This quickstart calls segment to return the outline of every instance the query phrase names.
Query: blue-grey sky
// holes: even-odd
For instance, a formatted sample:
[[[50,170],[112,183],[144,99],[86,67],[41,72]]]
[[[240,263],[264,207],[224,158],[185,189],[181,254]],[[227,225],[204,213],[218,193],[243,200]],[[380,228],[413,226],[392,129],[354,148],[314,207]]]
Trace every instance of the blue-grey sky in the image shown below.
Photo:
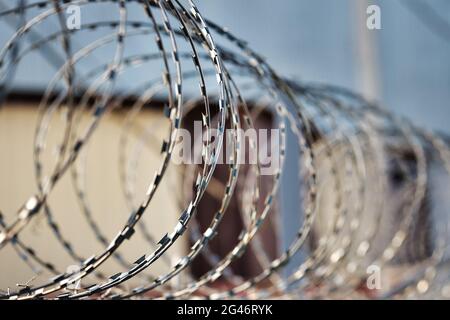
[[[366,12],[357,9],[356,2],[366,0],[282,0],[278,1],[266,0],[211,0],[199,2],[199,6],[207,16],[225,26],[248,41],[253,48],[264,55],[273,66],[283,74],[306,81],[324,82],[348,87],[358,91],[362,90],[358,65],[358,28],[366,28],[357,15],[366,15]],[[417,18],[402,2],[408,1],[419,2],[425,0],[378,0],[366,2],[370,4],[377,4],[381,10],[382,30],[373,30],[375,40],[377,61],[375,61],[379,71],[380,93],[378,99],[390,109],[407,115],[419,124],[450,133],[450,58],[450,36],[447,41],[434,33]],[[450,1],[442,0],[426,0],[427,4],[434,7],[437,13],[450,24]]]
[[[447,105],[450,100],[450,39],[444,39],[435,34],[403,4],[408,1],[417,3],[424,0],[234,0],[200,0],[196,2],[205,16],[228,28],[235,34],[248,41],[251,47],[263,55],[281,74],[305,81],[322,82],[343,86],[359,91],[363,91],[358,34],[365,26],[366,13],[357,6],[358,2],[380,5],[382,29],[371,31],[376,58],[374,62],[379,76],[379,92],[376,99],[392,110],[407,115],[419,124],[450,133],[447,123],[450,119],[450,109]],[[54,71],[42,57],[35,56],[25,59],[18,70],[14,84],[23,87],[39,87],[46,84]],[[442,18],[450,23],[450,0],[425,0]],[[105,6],[96,8],[89,5],[89,9],[82,8],[82,20],[92,22],[105,17]],[[0,22],[1,31],[0,40],[3,44],[12,31]],[[133,6],[129,16],[147,19],[139,7]],[[143,46],[147,44],[138,42],[127,46]],[[111,12],[115,14],[117,8],[110,7]]]

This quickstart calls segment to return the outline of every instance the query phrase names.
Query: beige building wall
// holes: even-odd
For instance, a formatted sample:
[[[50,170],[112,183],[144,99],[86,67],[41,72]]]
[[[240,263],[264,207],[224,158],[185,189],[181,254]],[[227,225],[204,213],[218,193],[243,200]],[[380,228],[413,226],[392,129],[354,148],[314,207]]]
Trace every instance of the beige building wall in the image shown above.
[[[106,116],[87,147],[86,168],[86,180],[88,201],[92,207],[93,216],[108,240],[112,240],[127,220],[130,211],[124,198],[119,173],[119,140],[126,111],[119,111]],[[37,106],[23,103],[13,103],[0,110],[0,208],[8,224],[13,221],[19,207],[32,195],[37,191],[33,165],[33,140],[37,119]],[[74,190],[70,172],[66,173],[51,194],[49,201],[55,220],[59,224],[61,232],[72,245],[75,251],[86,258],[101,251],[104,247],[96,239],[80,209]],[[167,126],[162,125],[163,121],[161,111],[144,110],[132,128],[148,128],[157,138],[147,138],[137,166],[136,190],[140,200],[147,189],[146,185],[153,177],[155,170],[159,167],[161,139],[167,132]],[[178,177],[173,167],[164,180],[144,216],[143,220],[154,237],[158,240],[167,232],[171,232],[180,212],[174,199],[178,194]],[[65,271],[67,266],[75,264],[73,259],[66,253],[48,226],[45,216],[42,211],[20,235],[20,239],[35,250],[39,257],[53,264],[60,271]],[[25,282],[34,275],[30,268],[19,258],[11,245],[7,245],[0,253],[0,289],[15,288],[16,284]],[[145,253],[150,253],[153,249],[152,245],[145,241],[139,228],[136,228],[136,234],[121,247],[120,252],[129,262],[133,262]],[[53,119],[44,158],[45,169],[47,173],[54,164],[54,158],[63,127],[63,116],[59,114]],[[111,258],[99,269],[107,275],[111,275],[125,269]],[[168,270],[167,265],[159,261],[147,270],[147,274],[155,275]],[[180,256],[184,249],[183,240],[179,240],[168,253],[172,256]],[[133,154],[140,131],[134,129],[130,139],[128,154]],[[36,284],[44,282],[52,274],[44,271],[32,282]],[[140,279],[135,279],[129,284],[137,284]]]

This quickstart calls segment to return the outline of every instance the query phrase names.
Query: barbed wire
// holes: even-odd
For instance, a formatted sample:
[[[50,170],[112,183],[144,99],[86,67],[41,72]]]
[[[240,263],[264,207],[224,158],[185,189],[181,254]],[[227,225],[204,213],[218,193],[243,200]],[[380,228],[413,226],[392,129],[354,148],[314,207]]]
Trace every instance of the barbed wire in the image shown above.
[[[431,246],[429,240],[432,227],[422,223],[433,217],[430,196],[433,190],[432,170],[438,166],[450,175],[450,150],[445,138],[423,129],[352,92],[337,87],[294,82],[280,75],[243,40],[202,16],[193,1],[163,0],[87,0],[20,2],[14,8],[1,4],[0,19],[17,28],[0,49],[0,102],[6,110],[16,70],[26,58],[38,52],[47,59],[56,70],[40,101],[33,145],[33,160],[37,190],[17,211],[16,217],[9,223],[0,215],[0,250],[12,245],[19,258],[37,275],[44,269],[53,274],[46,282],[35,284],[40,277],[35,276],[16,290],[8,288],[0,293],[1,299],[235,299],[344,297],[348,298],[447,297],[448,275],[448,217],[441,217]],[[97,195],[88,190],[88,145],[108,115],[124,109],[119,145],[119,178],[127,215],[116,236],[110,240],[104,230],[108,222],[99,220],[91,202]],[[57,221],[54,208],[48,200],[58,182],[69,174],[79,209],[90,230],[103,249],[86,259],[63,231],[64,219]],[[272,142],[278,149],[279,165],[269,176],[263,175],[264,165],[258,156],[255,163],[243,164],[238,161],[245,152],[245,139],[236,131],[258,129],[260,118],[270,114],[273,128],[280,131],[278,141]],[[36,218],[44,215],[54,238],[77,267],[76,271],[63,272],[19,237]],[[169,197],[180,210],[176,224],[164,231],[145,222],[141,217],[154,214],[149,206],[157,197],[163,181],[178,191]],[[285,175],[296,175],[300,190],[290,190],[299,204],[296,235],[287,241],[282,229],[284,214],[277,202]],[[117,18],[82,23],[76,30],[66,27],[65,11],[71,4],[87,10],[101,4],[115,10]],[[195,118],[201,120],[201,129],[193,143],[201,146],[193,155],[201,162],[178,166],[172,165],[183,128],[191,127]],[[210,243],[228,238],[223,220],[230,216],[236,216],[242,223],[236,231],[239,235],[226,253],[216,252]],[[369,293],[367,269],[372,266],[394,273],[385,289]],[[48,150],[50,125],[59,114],[64,114],[52,165],[44,155]],[[137,259],[127,260],[124,243],[132,239],[138,226],[146,244]],[[243,276],[232,267],[246,253],[254,254],[259,271],[250,276]],[[160,158],[152,178],[138,176],[145,150]],[[286,243],[275,256],[267,250],[264,228],[270,223],[276,224],[273,242]],[[181,257],[175,257],[169,249],[185,235],[192,246]],[[142,127],[137,121],[147,108],[161,111],[161,116]],[[192,275],[194,261],[201,257],[208,263],[208,271],[199,277]],[[117,262],[122,271],[106,276],[101,266],[111,258]],[[127,76],[132,70],[149,70],[150,76],[134,78],[131,83]],[[133,39],[143,42],[142,52],[129,53],[127,49]],[[250,135],[248,153],[255,154],[261,141]],[[298,173],[285,166],[287,156],[298,159]],[[164,262],[164,273],[158,274],[149,268],[158,261]],[[74,283],[88,278],[92,284],[72,289]],[[138,178],[147,179],[144,195],[138,186]],[[112,53],[111,59],[97,57],[105,49]],[[141,285],[129,287],[129,279],[137,279]],[[52,29],[41,27],[50,21],[57,21]],[[193,84],[200,86],[198,94],[193,93]],[[209,196],[215,200],[204,210]],[[131,108],[123,109],[126,102],[132,100]],[[225,165],[219,161],[222,154],[227,158]],[[84,65],[88,60],[96,64],[88,68]],[[290,135],[297,146],[287,143]],[[121,87],[122,80],[129,84],[129,88]],[[83,45],[80,39],[94,39]],[[137,9],[146,15],[134,15]]]

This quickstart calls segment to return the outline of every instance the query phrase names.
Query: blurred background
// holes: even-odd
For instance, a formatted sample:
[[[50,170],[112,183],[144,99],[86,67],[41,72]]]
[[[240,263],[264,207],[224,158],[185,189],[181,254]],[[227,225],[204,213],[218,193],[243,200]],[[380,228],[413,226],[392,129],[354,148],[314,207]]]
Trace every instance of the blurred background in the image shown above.
[[[450,118],[450,109],[445,104],[450,98],[450,2],[446,0],[285,0],[278,1],[265,0],[196,1],[204,15],[247,41],[252,48],[266,58],[271,65],[283,75],[304,81],[320,82],[347,87],[379,101],[391,110],[408,116],[416,122],[429,128],[445,131],[449,130],[447,123]],[[54,70],[38,53],[24,60],[15,78],[14,84],[17,88],[40,89],[45,87]],[[381,8],[381,30],[367,30],[366,25],[366,8],[373,3]],[[108,6],[104,4],[81,12],[83,21],[105,20],[109,16],[104,13]],[[2,20],[0,39],[3,43],[14,29]],[[144,17],[137,6],[131,6],[130,15]],[[115,6],[109,4],[110,12],[115,12]],[[132,45],[144,47],[143,42]],[[28,76],[31,71],[34,77]],[[8,7],[12,4],[4,2]]]
[[[445,0],[246,0],[201,0],[196,3],[204,16],[227,28],[234,34],[247,41],[252,48],[263,56],[280,74],[300,81],[331,84],[348,88],[361,93],[369,99],[379,102],[391,111],[408,117],[420,126],[450,134],[450,89],[450,1]],[[0,113],[0,136],[3,154],[1,167],[0,202],[7,217],[12,217],[15,209],[36,187],[30,183],[33,173],[31,148],[24,142],[31,143],[36,116],[30,113],[29,103],[18,101],[16,106]],[[102,183],[97,189],[98,195],[112,212],[124,205],[115,202],[117,181],[103,172],[117,171],[116,166],[103,157],[109,141],[118,135],[117,115],[112,115],[102,134],[98,136],[91,166]],[[38,52],[27,55],[18,68],[11,86],[11,92],[19,95],[43,92],[56,69]],[[88,248],[80,249],[88,254],[103,247],[94,243],[94,238],[77,232],[79,228],[84,228],[82,220],[77,220],[74,200],[67,200],[63,188],[60,194],[52,197],[59,212],[65,211],[65,228],[64,232],[77,244],[85,242]],[[0,252],[4,272],[0,273],[0,287],[12,286],[17,279],[25,279],[29,273],[20,262],[4,264],[12,255],[12,250]],[[152,217],[149,223],[162,228],[176,221],[176,209],[164,195],[170,192],[170,185],[159,193],[164,196],[153,205],[161,215]],[[286,239],[291,239],[298,226],[288,223],[297,217],[298,198],[287,192],[282,192],[281,201]],[[71,258],[53,254],[58,246],[38,235],[47,233],[32,228],[27,237],[41,248],[40,253],[62,265],[70,264]],[[108,15],[116,17],[116,5],[104,4],[81,11],[83,23],[106,19]],[[370,30],[366,27],[367,7],[374,4],[381,8],[381,30]],[[0,43],[4,44],[14,31],[18,22],[0,19]],[[112,237],[125,216],[111,215],[111,224],[105,227],[107,236]],[[125,87],[134,80],[149,77],[141,68],[118,85]],[[298,189],[298,182],[287,176],[283,181],[283,190]],[[287,158],[287,171],[298,171],[296,157]],[[141,42],[130,42],[126,48],[131,52],[144,48],[146,44]],[[138,18],[147,19],[136,4],[130,8],[130,14]],[[132,258],[141,251],[138,244],[124,249]],[[0,10],[10,7],[12,3],[3,1]],[[51,29],[57,22],[50,22],[41,28]],[[183,252],[182,245],[174,248],[175,255]],[[96,63],[87,61],[85,66],[88,71]],[[156,161],[148,154],[148,163],[156,165]],[[101,53],[92,59],[104,61]],[[107,271],[114,271],[116,266],[106,266]],[[149,119],[158,119],[159,115],[148,115]],[[156,270],[163,270],[164,266],[155,266]],[[34,16],[31,10],[26,18]]]
[[[450,96],[450,2],[445,0],[333,0],[284,0],[275,2],[268,0],[250,0],[246,1],[232,0],[226,2],[218,1],[203,1],[198,4],[210,18],[222,25],[228,26],[230,30],[249,42],[250,46],[267,58],[270,63],[282,74],[304,81],[329,83],[350,88],[380,102],[392,111],[408,116],[416,122],[429,128],[449,132],[450,109],[448,103]],[[367,7],[373,4],[378,5],[381,10],[381,30],[370,30],[366,29]]]

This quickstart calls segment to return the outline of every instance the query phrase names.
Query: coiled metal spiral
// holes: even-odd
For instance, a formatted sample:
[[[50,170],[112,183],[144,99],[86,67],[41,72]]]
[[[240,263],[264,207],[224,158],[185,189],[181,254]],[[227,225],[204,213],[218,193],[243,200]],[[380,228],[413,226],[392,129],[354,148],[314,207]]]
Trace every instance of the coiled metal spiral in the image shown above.
[[[0,20],[14,24],[16,30],[0,49],[0,105],[7,104],[16,70],[27,56],[39,52],[57,69],[39,104],[33,151],[36,190],[12,216],[1,216],[0,249],[12,245],[24,262],[53,275],[49,280],[35,279],[17,289],[5,288],[0,295],[4,299],[159,299],[194,298],[201,299],[324,298],[378,298],[427,297],[448,298],[450,294],[448,271],[448,213],[434,218],[431,197],[434,190],[433,170],[441,169],[441,178],[448,179],[450,164],[449,144],[446,137],[425,130],[352,92],[337,87],[294,82],[279,74],[243,40],[203,16],[192,0],[123,0],[21,1],[0,11]],[[96,192],[88,189],[87,146],[106,115],[124,108],[131,99],[123,115],[123,129],[119,142],[120,179],[128,215],[114,238],[108,238],[91,204]],[[227,129],[252,129],[263,114],[271,115],[273,128],[279,129],[279,165],[271,175],[262,175],[262,161],[243,166],[237,161],[246,142],[237,133],[231,136],[231,150],[226,165],[218,161],[224,148]],[[65,234],[48,199],[64,176],[71,176],[75,195],[90,229],[78,232],[92,232],[103,249],[87,258],[81,255]],[[296,175],[300,190],[290,190],[298,199],[299,229],[275,258],[266,251],[261,231],[271,218],[280,225],[283,215],[277,204],[285,175]],[[65,272],[40,256],[37,248],[21,239],[20,234],[39,216],[44,216],[54,236],[79,268]],[[170,180],[169,167],[177,167],[172,174],[181,176],[182,183],[173,186],[174,194],[171,198],[179,207],[177,223],[168,230],[155,230],[140,218],[153,214],[149,204],[157,198],[161,182]],[[196,116],[200,116],[203,139],[198,156],[203,160],[197,165],[174,166],[171,162],[179,142],[179,131],[191,125]],[[81,23],[80,29],[68,29],[64,10],[73,5],[88,11],[90,6],[108,5],[115,8],[115,19]],[[221,224],[225,215],[240,214],[243,224],[232,250],[221,256],[210,249],[210,242],[227,235]],[[144,192],[137,190],[137,168],[141,154],[146,147],[159,152],[159,166],[147,180]],[[130,151],[130,137],[144,108],[163,109],[164,117],[147,129],[138,130],[136,141]],[[250,250],[255,254],[260,271],[245,278],[229,267]],[[48,147],[48,135],[53,119],[63,114],[57,150],[51,164],[44,160]],[[136,233],[142,233],[148,245],[139,249],[143,253],[131,261],[123,256],[124,243],[131,242]],[[367,284],[371,265],[389,274],[389,285],[372,292]],[[185,255],[174,260],[168,250],[184,236],[192,244]],[[208,271],[200,276],[191,275],[192,263],[200,257],[208,263]],[[103,274],[102,265],[109,259],[117,261],[122,269],[114,274]],[[291,172],[285,165],[285,158],[293,154],[298,161],[298,172]],[[218,202],[206,212],[198,206],[210,194]],[[145,43],[143,52],[129,53],[127,49],[131,41]],[[155,275],[146,271],[158,261],[164,262],[164,273]],[[90,284],[71,290],[72,283],[88,278]],[[145,70],[145,77],[126,77],[134,69]],[[167,131],[163,139],[155,134],[157,125]],[[210,217],[206,228],[199,223],[199,216]],[[143,285],[128,287],[131,278],[137,279]],[[50,21],[58,21],[52,28],[39,27]],[[258,142],[249,137],[250,153]],[[87,70],[85,62],[90,59],[96,66]],[[295,147],[287,143],[287,136],[293,137]],[[172,280],[181,276],[184,280],[176,285]],[[82,36],[88,43],[76,46]],[[437,221],[434,228],[428,225],[430,220]],[[237,201],[239,209],[229,204]]]

